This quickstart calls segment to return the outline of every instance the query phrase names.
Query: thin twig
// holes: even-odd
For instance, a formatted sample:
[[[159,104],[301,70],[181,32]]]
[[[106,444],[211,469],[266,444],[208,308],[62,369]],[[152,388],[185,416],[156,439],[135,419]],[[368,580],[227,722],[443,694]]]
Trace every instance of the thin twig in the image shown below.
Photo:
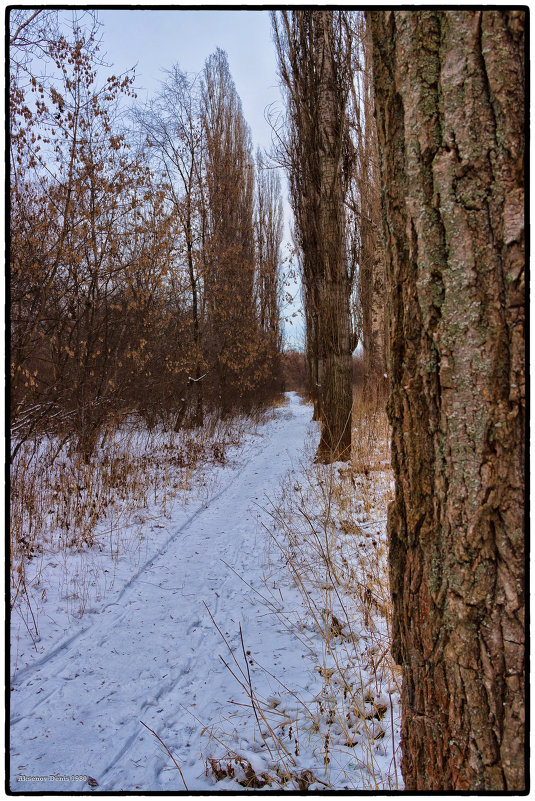
[[[142,721],[140,720],[141,724],[152,733],[165,749],[168,754],[172,760],[174,764],[178,770],[182,779],[185,788],[189,793],[189,788],[188,788],[181,769],[172,753],[168,747],[159,736],[155,731]]]
[[[248,684],[249,688],[249,695],[254,713],[257,723],[260,735],[262,737],[262,731],[256,708],[254,697],[254,694],[247,656],[243,639],[243,635],[241,625],[239,622],[239,628],[242,650],[244,658],[247,671]]]
[[[241,666],[237,660],[233,650],[230,645],[225,636],[216,622],[206,603],[203,600],[203,605],[204,605],[214,625],[220,636],[226,645],[245,682],[247,680],[244,672]]]

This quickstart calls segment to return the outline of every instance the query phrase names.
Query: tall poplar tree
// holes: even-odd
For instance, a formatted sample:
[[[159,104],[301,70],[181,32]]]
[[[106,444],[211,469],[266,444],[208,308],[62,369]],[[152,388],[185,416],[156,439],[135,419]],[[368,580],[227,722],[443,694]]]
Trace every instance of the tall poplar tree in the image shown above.
[[[357,344],[353,329],[350,304],[355,268],[347,249],[345,200],[349,181],[351,149],[347,111],[352,76],[351,39],[344,24],[343,12],[316,10],[296,10],[273,13],[272,20],[281,76],[287,93],[288,108],[287,155],[297,239],[301,251],[307,342],[307,356],[316,418],[321,421],[321,436],[317,459],[326,462],[349,459],[351,450],[352,369],[352,353]]]
[[[255,255],[254,224],[254,161],[249,127],[245,121],[240,100],[230,73],[227,56],[224,51],[219,49],[206,60],[202,81],[202,119],[206,142],[205,169],[207,200],[208,234],[206,244],[208,251],[205,284],[208,334],[211,338],[212,356],[218,377],[220,398],[223,414],[228,410],[230,400],[237,395],[242,397],[249,385],[248,379],[256,356],[256,313],[254,293]]]

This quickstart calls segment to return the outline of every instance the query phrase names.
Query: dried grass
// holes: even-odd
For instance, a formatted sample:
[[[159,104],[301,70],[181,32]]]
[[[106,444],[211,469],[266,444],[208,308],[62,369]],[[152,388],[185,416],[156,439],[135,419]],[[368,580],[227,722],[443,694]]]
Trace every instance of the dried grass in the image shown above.
[[[51,555],[57,561],[67,554],[79,554],[78,568],[73,573],[72,558],[63,578],[63,593],[79,618],[83,615],[91,594],[100,580],[104,592],[107,576],[98,576],[91,557],[98,553],[108,553],[115,561],[122,554],[139,548],[144,537],[143,526],[170,516],[174,503],[186,500],[190,491],[199,479],[201,469],[210,465],[226,463],[230,447],[238,445],[246,432],[263,420],[266,413],[256,412],[254,416],[229,418],[223,422],[217,415],[208,416],[204,427],[176,432],[159,427],[148,430],[138,418],[123,422],[119,428],[106,431],[89,461],[56,437],[43,436],[24,443],[18,450],[11,466],[10,485],[10,550],[11,608],[19,611],[34,640],[40,637],[35,600],[48,590],[41,583],[41,574],[35,565]]]

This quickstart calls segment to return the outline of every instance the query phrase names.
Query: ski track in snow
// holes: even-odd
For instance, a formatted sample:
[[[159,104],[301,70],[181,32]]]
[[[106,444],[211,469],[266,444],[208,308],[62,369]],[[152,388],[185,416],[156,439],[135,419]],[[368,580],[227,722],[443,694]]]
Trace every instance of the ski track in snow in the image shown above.
[[[17,781],[17,776],[93,776],[100,782],[97,791],[184,790],[182,779],[160,744],[140,723],[141,719],[161,736],[180,763],[189,790],[214,790],[213,781],[205,778],[201,752],[207,741],[201,737],[202,727],[222,724],[233,730],[231,698],[243,704],[247,699],[218,656],[229,654],[209,616],[205,604],[240,657],[239,625],[255,660],[276,672],[283,653],[284,670],[300,669],[303,676],[303,648],[258,601],[257,594],[234,574],[225,562],[262,593],[262,567],[268,535],[262,525],[268,515],[260,508],[301,456],[310,426],[311,410],[292,394],[288,405],[277,410],[276,417],[261,429],[261,439],[246,462],[232,471],[231,478],[220,491],[196,510],[127,582],[116,597],[84,621],[78,631],[49,649],[47,653],[19,670],[11,684],[11,788],[22,793],[87,790],[85,781]]]

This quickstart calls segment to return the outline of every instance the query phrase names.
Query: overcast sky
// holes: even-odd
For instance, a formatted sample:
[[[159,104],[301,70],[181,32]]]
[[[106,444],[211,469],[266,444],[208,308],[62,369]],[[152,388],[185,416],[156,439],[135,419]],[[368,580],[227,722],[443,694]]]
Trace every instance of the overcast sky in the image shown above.
[[[207,57],[219,46],[227,53],[231,72],[243,105],[244,115],[252,130],[254,146],[270,147],[270,129],[264,118],[264,109],[271,103],[282,105],[275,51],[271,36],[270,12],[251,10],[234,11],[220,10],[207,11],[187,10],[100,10],[98,16],[103,25],[103,49],[116,70],[122,71],[136,65],[137,85],[152,95],[158,90],[159,82],[164,78],[163,71],[177,62],[184,71],[197,73],[202,70]],[[141,99],[145,92],[138,92]]]
[[[284,103],[279,86],[275,48],[272,39],[269,11],[245,10],[137,10],[123,9],[111,10],[99,9],[98,17],[102,25],[102,49],[114,72],[123,72],[136,65],[136,85],[140,102],[157,93],[160,83],[165,77],[162,71],[178,63],[183,71],[198,73],[203,69],[206,58],[219,47],[226,51],[232,76],[242,103],[244,115],[251,129],[254,148],[270,149],[271,129],[265,118],[266,107],[272,106],[274,110],[282,111]],[[293,326],[285,325],[287,346],[303,345],[303,329],[299,318],[293,318]],[[284,181],[286,232],[283,255],[287,254],[290,215]],[[298,297],[296,305],[288,311],[289,315],[301,304]],[[294,294],[298,291],[295,286],[290,288]]]

